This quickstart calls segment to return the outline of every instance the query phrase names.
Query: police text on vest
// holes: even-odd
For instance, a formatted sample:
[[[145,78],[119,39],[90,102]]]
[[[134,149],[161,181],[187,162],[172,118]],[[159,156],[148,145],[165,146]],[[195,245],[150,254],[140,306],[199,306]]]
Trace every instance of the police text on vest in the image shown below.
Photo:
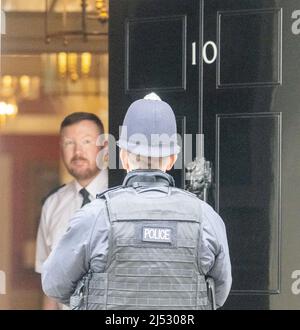
[[[171,228],[147,227],[143,227],[143,236],[142,240],[144,241],[153,242],[164,242],[169,243],[171,242],[171,238],[172,230]]]

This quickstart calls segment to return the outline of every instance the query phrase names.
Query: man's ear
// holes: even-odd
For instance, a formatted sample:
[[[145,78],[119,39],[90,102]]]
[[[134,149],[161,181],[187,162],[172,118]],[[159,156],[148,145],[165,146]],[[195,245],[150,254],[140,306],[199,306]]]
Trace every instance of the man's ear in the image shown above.
[[[177,159],[177,155],[175,153],[174,155],[170,155],[169,157],[169,161],[166,168],[167,171],[171,170]]]
[[[108,140],[105,140],[103,144],[103,147],[106,148],[108,147]]]
[[[129,171],[128,156],[128,154],[126,150],[122,149],[120,149],[120,157],[122,165],[125,170]]]

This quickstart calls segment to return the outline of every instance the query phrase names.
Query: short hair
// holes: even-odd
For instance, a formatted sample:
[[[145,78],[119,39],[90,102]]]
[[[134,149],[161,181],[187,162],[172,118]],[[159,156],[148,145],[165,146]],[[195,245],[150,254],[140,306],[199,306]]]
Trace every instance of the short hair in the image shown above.
[[[93,113],[85,112],[75,112],[65,117],[60,126],[60,133],[64,127],[69,126],[73,124],[78,123],[84,120],[88,120],[94,122],[97,126],[98,127],[101,134],[105,133],[104,132],[104,127],[102,122],[100,118],[94,114]]]
[[[127,151],[128,157],[128,162],[132,170],[141,169],[160,169],[160,170],[164,169],[167,165],[169,161],[170,156],[160,157],[150,157],[138,155]]]

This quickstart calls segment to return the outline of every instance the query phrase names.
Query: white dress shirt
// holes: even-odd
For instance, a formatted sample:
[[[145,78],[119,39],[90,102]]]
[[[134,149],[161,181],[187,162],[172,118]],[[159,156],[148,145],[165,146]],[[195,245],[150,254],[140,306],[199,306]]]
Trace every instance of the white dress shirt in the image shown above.
[[[83,197],[79,192],[83,187],[78,182],[74,180],[62,187],[56,192],[48,197],[43,205],[37,238],[36,253],[35,268],[36,272],[41,273],[43,264],[68,227],[70,219],[73,217],[76,210],[80,209],[83,201]],[[106,169],[101,171],[86,188],[89,193],[89,198],[91,201],[95,199],[97,194],[100,193],[108,188],[108,170]]]

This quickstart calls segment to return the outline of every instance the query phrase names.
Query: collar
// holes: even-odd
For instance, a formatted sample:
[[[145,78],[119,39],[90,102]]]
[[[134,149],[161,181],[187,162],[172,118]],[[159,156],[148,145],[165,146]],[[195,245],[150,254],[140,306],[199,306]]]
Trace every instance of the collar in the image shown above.
[[[125,178],[123,182],[123,186],[132,186],[135,188],[143,186],[175,186],[175,182],[172,176],[162,171],[158,170],[133,170],[128,173]]]
[[[96,195],[105,190],[108,188],[108,170],[106,169],[104,169],[99,172],[99,173],[85,188],[93,198],[96,198]],[[75,185],[77,193],[83,188],[77,181],[75,181]]]

